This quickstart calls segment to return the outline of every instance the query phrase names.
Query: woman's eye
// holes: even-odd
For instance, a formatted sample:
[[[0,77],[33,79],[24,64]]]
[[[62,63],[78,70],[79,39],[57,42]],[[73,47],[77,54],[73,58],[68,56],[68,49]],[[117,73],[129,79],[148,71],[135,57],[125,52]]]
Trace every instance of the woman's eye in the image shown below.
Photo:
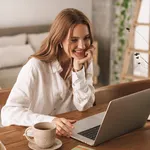
[[[90,40],[90,37],[85,37],[84,40]]]
[[[70,41],[74,43],[78,41],[77,39],[70,39],[72,40]]]

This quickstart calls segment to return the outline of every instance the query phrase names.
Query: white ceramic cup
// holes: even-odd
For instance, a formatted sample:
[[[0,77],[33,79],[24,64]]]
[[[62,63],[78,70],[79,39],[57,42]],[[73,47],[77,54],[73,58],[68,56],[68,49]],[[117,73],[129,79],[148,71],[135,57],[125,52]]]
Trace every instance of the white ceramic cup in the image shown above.
[[[38,123],[33,126],[34,127],[29,127],[25,130],[25,134],[24,134],[28,141],[29,141],[34,144],[35,144],[41,148],[48,148],[52,146],[53,146],[54,142],[55,142],[56,134],[56,127],[53,123],[45,122],[40,122],[42,123]],[[35,138],[31,138],[31,137],[27,135],[27,132],[30,130],[34,131],[33,132],[33,137]]]

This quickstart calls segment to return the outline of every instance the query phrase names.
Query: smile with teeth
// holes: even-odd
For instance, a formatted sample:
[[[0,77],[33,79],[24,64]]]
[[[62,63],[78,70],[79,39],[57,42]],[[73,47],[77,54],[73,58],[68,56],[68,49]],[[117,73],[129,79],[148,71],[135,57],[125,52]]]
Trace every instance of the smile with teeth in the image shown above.
[[[74,50],[75,52],[80,53],[84,52],[84,50]]]
[[[85,55],[85,51],[83,50],[73,50],[74,54],[79,57],[83,57]]]

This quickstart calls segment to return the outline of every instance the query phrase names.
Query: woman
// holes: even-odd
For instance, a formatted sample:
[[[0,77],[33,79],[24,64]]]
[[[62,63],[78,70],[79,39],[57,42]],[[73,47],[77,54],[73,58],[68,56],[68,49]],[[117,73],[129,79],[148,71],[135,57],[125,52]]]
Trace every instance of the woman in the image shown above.
[[[2,123],[4,126],[13,124],[17,125],[30,126],[38,122],[46,122],[44,121],[53,122],[56,124],[56,133],[59,135],[70,137],[73,126],[75,120],[71,120],[63,118],[54,117],[54,115],[61,113],[68,112],[76,109],[80,111],[83,111],[93,106],[94,100],[95,100],[94,93],[94,88],[92,84],[92,59],[94,48],[92,45],[93,40],[91,28],[90,23],[87,17],[81,12],[75,9],[63,9],[58,15],[54,21],[52,25],[47,38],[43,42],[39,51],[30,57],[29,61],[24,65],[19,74],[16,82],[10,94],[6,104],[2,109]]]

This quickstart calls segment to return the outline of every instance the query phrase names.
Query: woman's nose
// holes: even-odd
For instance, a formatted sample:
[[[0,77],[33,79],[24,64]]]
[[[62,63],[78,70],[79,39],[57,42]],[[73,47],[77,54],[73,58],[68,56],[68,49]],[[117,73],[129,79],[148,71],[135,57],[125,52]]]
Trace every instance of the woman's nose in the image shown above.
[[[86,45],[85,47],[85,42],[82,40],[81,39],[78,43],[78,48],[83,49],[85,49]]]

